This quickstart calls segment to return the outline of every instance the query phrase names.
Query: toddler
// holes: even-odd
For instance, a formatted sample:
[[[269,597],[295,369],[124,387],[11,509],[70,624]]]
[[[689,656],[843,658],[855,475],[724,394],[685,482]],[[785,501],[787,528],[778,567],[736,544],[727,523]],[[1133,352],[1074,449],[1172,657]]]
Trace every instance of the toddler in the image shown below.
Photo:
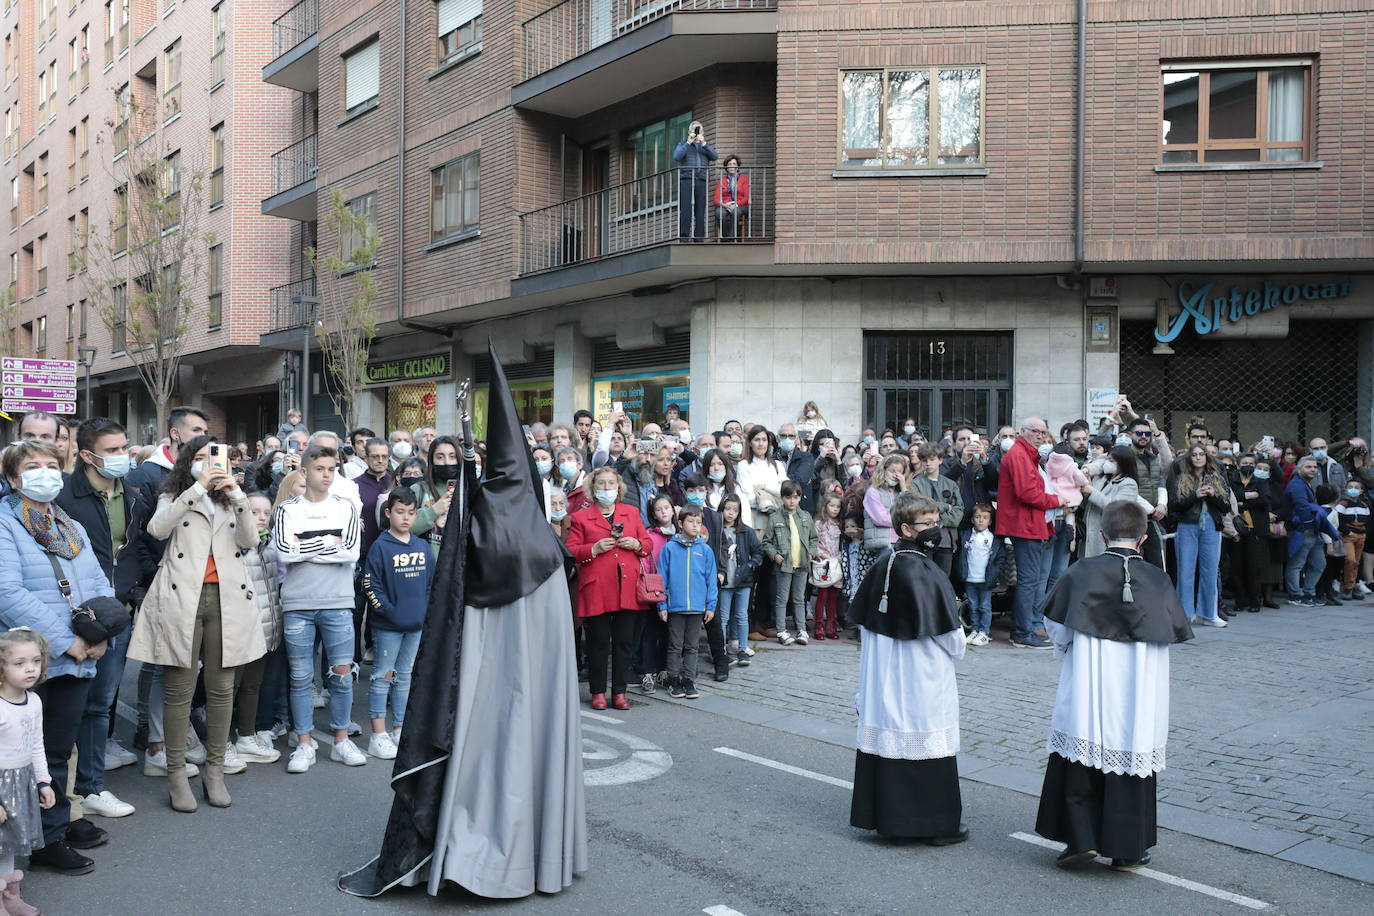
[[[21,873],[15,870],[15,857],[28,854],[45,843],[39,809],[53,808],[56,800],[50,781],[43,738],[43,709],[41,698],[31,690],[46,677],[48,643],[42,635],[28,628],[17,628],[0,635],[0,719],[0,880],[3,884],[0,911],[19,916],[36,916],[38,910],[25,903],[20,896]]]

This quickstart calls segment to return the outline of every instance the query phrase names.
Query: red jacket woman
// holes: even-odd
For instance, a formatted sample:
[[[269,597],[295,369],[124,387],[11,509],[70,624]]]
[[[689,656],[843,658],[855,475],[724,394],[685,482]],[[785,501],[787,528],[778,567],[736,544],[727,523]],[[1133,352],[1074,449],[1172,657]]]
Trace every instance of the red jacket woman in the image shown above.
[[[718,182],[714,194],[713,202],[715,206],[722,207],[728,202],[732,202],[741,207],[748,207],[750,203],[750,184],[748,175],[740,174],[735,177],[736,186],[733,195],[730,190],[730,175],[721,176]]]

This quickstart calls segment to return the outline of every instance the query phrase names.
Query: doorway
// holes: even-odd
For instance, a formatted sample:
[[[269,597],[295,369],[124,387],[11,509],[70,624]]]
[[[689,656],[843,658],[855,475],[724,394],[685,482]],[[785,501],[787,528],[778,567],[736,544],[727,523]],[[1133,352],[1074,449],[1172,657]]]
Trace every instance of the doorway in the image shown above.
[[[1012,412],[1011,396],[1012,336],[1010,332],[980,333],[955,332],[866,333],[864,343],[864,422],[880,431],[887,427],[899,430],[906,417],[914,418],[920,431],[929,438],[937,438],[944,425],[968,424],[983,433],[1010,419]]]

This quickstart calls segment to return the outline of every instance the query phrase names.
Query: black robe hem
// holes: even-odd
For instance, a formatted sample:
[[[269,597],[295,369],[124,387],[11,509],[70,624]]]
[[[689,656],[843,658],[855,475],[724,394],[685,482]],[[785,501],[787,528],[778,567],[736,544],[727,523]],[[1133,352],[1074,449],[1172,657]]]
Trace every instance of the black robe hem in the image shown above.
[[[1138,860],[1157,843],[1156,805],[1156,778],[1112,774],[1051,754],[1048,759],[1036,823],[1036,832],[1044,838],[1065,843],[1070,851],[1096,850],[1102,856],[1113,859]]]
[[[956,756],[919,760],[890,759],[857,750],[850,825],[859,829],[874,830],[882,837],[895,840],[930,839],[952,836],[959,832],[962,808]]]

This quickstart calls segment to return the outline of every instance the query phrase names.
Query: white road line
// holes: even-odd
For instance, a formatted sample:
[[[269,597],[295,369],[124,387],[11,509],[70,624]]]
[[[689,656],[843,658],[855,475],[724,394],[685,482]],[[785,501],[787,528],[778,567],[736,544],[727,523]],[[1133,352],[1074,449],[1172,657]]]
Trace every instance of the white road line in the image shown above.
[[[583,717],[600,722],[617,725],[623,724],[623,720],[609,716],[584,710],[580,712]]]
[[[807,778],[849,790],[853,790],[853,783],[845,780],[819,773],[726,747],[718,747],[713,750],[721,754],[772,768],[780,771]]]
[[[1132,873],[1140,876],[1199,893],[1255,910],[1267,910],[1271,906],[1266,902],[1165,873],[1149,868],[1141,868]],[[1062,851],[1066,845],[1042,837],[1021,832],[1010,834],[1011,838],[1056,851]]]
[[[746,916],[743,913],[723,904],[710,906],[701,911],[709,916]]]

